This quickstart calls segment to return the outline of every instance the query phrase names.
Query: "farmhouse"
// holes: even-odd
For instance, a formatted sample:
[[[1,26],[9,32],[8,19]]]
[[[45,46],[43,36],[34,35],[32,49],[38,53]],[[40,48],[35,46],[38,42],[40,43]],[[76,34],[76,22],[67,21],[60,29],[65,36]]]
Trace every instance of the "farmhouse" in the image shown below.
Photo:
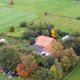
[[[36,41],[34,45],[32,45],[32,47],[38,54],[46,56],[50,55],[52,51],[52,43],[56,41],[54,38],[49,37],[41,35],[41,36],[38,37],[34,40]]]

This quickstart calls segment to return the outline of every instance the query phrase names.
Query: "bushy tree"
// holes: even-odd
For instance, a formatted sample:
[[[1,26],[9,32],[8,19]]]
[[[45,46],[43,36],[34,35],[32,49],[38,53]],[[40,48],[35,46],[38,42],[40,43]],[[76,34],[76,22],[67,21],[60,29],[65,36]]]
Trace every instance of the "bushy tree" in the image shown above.
[[[59,29],[57,31],[57,38],[60,37],[61,38],[69,34],[69,33],[63,31]]]
[[[36,61],[34,57],[35,56],[29,55],[25,56],[24,55],[21,59],[23,64],[28,72],[31,73],[38,68],[37,67]]]
[[[16,68],[17,63],[18,65],[20,58],[19,60],[19,55],[18,51],[15,46],[9,45],[4,45],[4,46],[0,48],[0,65],[2,69],[13,70],[17,69]]]
[[[63,47],[61,43],[59,42],[54,41],[52,47],[53,48],[52,55],[53,58],[59,58],[61,55],[62,50],[63,52]]]
[[[13,0],[9,0],[9,5],[13,5],[14,4]]]
[[[35,42],[35,38],[30,38],[29,41],[30,45],[33,45]]]
[[[34,72],[32,73],[34,74],[31,74],[32,79],[35,80],[56,80],[54,78],[54,74],[47,69],[45,68],[40,68]]]
[[[49,14],[46,10],[44,13],[45,16]]]
[[[80,20],[80,17],[75,18],[78,20]],[[80,0],[75,0],[78,1]]]
[[[49,56],[50,57],[40,57],[37,59],[37,63],[39,67],[44,67],[50,69],[50,68],[54,63],[53,59]]]
[[[9,29],[9,32],[14,32],[15,31],[15,27],[13,26],[12,25]]]
[[[68,48],[70,49],[66,49],[62,52],[61,57],[61,63],[63,67],[64,71],[68,72],[69,70],[70,72],[70,68],[71,70],[74,66],[75,68],[75,66],[79,60],[79,57],[77,56],[72,48]]]
[[[77,49],[80,45],[80,39],[79,34],[75,34],[74,36],[76,37],[72,37],[67,40],[63,41],[62,44],[64,47],[65,48],[73,48],[75,52],[79,55],[80,55],[80,53]]]
[[[23,33],[23,38],[28,39],[32,38],[36,38],[39,34],[38,35],[38,31],[32,31],[34,30],[30,31],[32,30],[28,30],[24,32]]]
[[[80,37],[80,32],[75,32],[71,34],[71,36],[78,37]]]
[[[20,27],[27,27],[27,23],[26,22],[22,22],[21,24],[20,22]]]
[[[49,36],[49,34],[48,30],[43,30],[42,34],[45,36]]]
[[[55,60],[55,64],[50,68],[50,70],[53,74],[56,80],[60,80],[63,76],[63,69],[60,62],[56,61]]]
[[[21,77],[25,77],[25,78],[29,76],[29,74],[27,70],[25,68],[23,64],[19,63],[16,68],[16,70],[19,76]]]

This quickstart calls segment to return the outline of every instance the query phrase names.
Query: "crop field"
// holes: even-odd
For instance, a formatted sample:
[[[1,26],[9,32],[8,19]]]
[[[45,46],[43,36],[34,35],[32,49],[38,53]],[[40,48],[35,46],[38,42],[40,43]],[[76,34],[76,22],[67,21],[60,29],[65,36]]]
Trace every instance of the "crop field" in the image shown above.
[[[45,23],[46,22],[50,21],[49,22],[56,25],[56,27],[63,30],[64,28],[64,30],[69,32],[69,31],[73,30],[71,31],[79,31],[80,27],[79,28],[80,24],[80,20],[75,20],[77,19],[75,18],[80,16],[80,1],[72,0],[50,0],[52,1],[48,0],[14,0],[14,4],[12,6],[8,4],[9,2],[9,0],[0,0],[0,32],[3,32],[8,31],[8,27],[10,27],[12,25],[16,25],[20,23],[21,22],[27,21],[26,22],[34,20],[34,22],[36,22],[35,19],[37,20],[37,17],[39,22],[41,21],[39,20],[44,21],[45,19]],[[54,14],[53,18],[52,16],[43,17],[44,13],[45,12],[46,12]],[[61,16],[67,16],[65,17],[59,17]],[[58,16],[55,16],[56,15]]]

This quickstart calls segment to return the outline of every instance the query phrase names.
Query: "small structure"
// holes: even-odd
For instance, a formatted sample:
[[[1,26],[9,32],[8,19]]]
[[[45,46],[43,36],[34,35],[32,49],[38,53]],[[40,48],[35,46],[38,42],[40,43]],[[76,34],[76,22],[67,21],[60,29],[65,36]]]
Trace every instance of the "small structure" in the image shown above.
[[[60,40],[64,41],[67,40],[71,37],[68,35],[67,35]]]
[[[38,54],[46,56],[50,55],[52,51],[52,43],[55,41],[57,41],[53,38],[49,37],[41,35],[41,36],[38,37],[34,40],[36,41],[34,45],[32,45],[32,47]]]
[[[3,37],[1,40],[0,38],[0,43],[5,43],[6,41]]]

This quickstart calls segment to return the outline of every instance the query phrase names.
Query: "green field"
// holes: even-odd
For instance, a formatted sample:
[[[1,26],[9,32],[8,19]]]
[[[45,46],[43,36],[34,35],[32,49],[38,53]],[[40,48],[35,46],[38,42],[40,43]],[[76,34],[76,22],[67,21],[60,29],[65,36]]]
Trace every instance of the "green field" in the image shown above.
[[[49,22],[55,25],[56,27],[65,31],[69,31],[67,32],[74,31],[72,32],[76,31],[79,31],[80,27],[79,28],[80,24],[80,21],[75,19],[77,18],[76,17],[80,16],[80,1],[70,0],[50,0],[52,1],[48,0],[14,0],[14,5],[12,6],[8,5],[9,0],[0,0],[0,32],[3,32],[8,30],[8,26],[9,27],[12,25],[16,25],[20,23],[21,22],[27,21],[26,22],[34,20],[35,22],[34,18],[35,19],[39,21],[41,20],[42,21]],[[53,15],[55,16],[51,16],[43,17],[43,15],[45,11],[49,13],[55,14]],[[67,16],[65,17],[59,17],[61,16]]]
[[[73,72],[71,72],[62,80],[80,80],[80,62],[74,70],[71,71]]]
[[[4,76],[0,74],[0,80],[9,80],[8,77]],[[10,79],[13,80],[26,80],[24,79],[12,78],[14,79]]]
[[[0,31],[5,31],[10,25],[14,25],[17,24],[21,22],[28,21],[32,20],[36,18],[36,14],[35,16],[32,12],[28,11],[24,11],[12,8],[5,7],[1,7],[0,10]]]

